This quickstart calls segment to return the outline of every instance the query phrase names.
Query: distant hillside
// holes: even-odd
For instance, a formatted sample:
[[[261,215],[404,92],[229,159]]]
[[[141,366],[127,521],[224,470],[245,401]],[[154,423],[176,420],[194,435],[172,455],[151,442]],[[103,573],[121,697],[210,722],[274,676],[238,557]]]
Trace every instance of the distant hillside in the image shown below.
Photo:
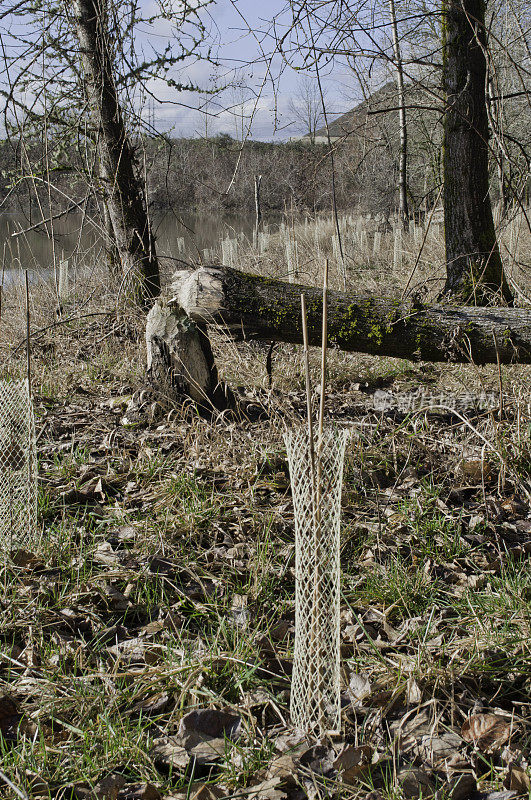
[[[398,121],[397,102],[398,104],[397,87],[394,81],[389,81],[352,109],[344,113],[328,124],[331,140],[343,139],[366,128],[369,135],[376,127],[381,127],[385,121],[385,126],[397,127]],[[412,84],[405,86],[406,103],[409,107],[408,114],[411,123],[420,116],[426,116],[433,112],[434,100],[427,97],[426,93]],[[325,142],[327,138],[326,127],[322,126],[315,133],[315,139],[317,143]],[[304,142],[309,142],[312,135],[308,132],[300,140]],[[443,107],[441,102],[441,113]]]
[[[397,88],[395,83],[391,81],[386,84],[352,109],[339,116],[328,125],[329,129],[330,137],[335,140],[347,136],[360,129],[360,127],[366,125],[369,116],[368,112],[383,111],[388,108],[396,107],[397,93]],[[326,139],[327,134],[326,127],[322,127],[315,132],[316,139]],[[303,139],[309,138],[311,134],[307,133]]]
[[[356,165],[354,169],[365,171],[364,187],[355,186],[365,204],[373,209],[390,192],[394,194],[398,159],[399,125],[397,85],[394,81],[390,81],[352,109],[332,120],[328,126],[331,141],[336,144],[337,160],[344,147],[349,149]],[[441,87],[436,84],[425,90],[411,83],[405,86],[408,139],[408,184],[413,206],[423,207],[425,199],[429,202],[434,199],[434,191],[441,183],[442,127],[444,104]],[[531,152],[531,108],[526,97],[512,91],[521,87],[508,84],[505,88],[507,94],[498,124],[502,126],[504,139],[504,152],[502,159],[504,166],[503,189],[506,200],[510,201],[526,182],[529,187],[529,160]],[[494,201],[499,199],[503,188],[495,155],[500,151],[496,146],[497,138],[493,136],[491,167],[491,193]],[[327,143],[326,126],[315,131],[314,140],[316,144]],[[309,132],[299,140],[307,145],[311,143],[311,137]],[[373,187],[367,173],[372,174]]]
[[[352,109],[332,120],[328,126],[331,141],[338,145],[336,160],[351,171],[353,188],[360,198],[363,206],[374,212],[379,208],[388,212],[394,208],[396,196],[399,136],[398,93],[395,81],[389,81]],[[440,157],[442,142],[442,127],[440,123],[443,106],[438,109],[432,96],[410,83],[405,89],[407,109],[408,137],[408,184],[413,207],[423,207],[425,199],[429,204],[433,199],[434,188],[440,184]],[[326,126],[316,130],[314,141],[317,145],[327,142]],[[309,132],[299,141],[307,145],[312,142]],[[342,152],[345,148],[349,151],[347,155]]]

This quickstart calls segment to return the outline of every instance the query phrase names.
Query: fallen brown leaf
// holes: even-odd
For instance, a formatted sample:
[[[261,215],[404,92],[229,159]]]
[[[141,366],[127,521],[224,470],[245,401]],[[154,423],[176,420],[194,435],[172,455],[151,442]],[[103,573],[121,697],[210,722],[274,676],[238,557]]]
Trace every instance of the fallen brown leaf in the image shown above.
[[[478,484],[482,482],[483,480],[488,481],[492,474],[492,465],[487,460],[475,459],[465,459],[461,461],[460,468],[461,474],[470,482]]]
[[[241,717],[232,713],[215,709],[200,709],[189,712],[181,719],[178,732],[180,736],[190,733],[199,733],[206,737],[217,738],[225,736],[232,739],[237,738],[240,732],[241,726]]]
[[[466,720],[461,729],[461,734],[464,740],[477,746],[480,751],[484,753],[492,753],[500,749],[509,740],[514,728],[510,721],[500,715],[485,713],[487,714],[476,714]]]
[[[477,783],[476,779],[472,773],[468,772],[457,775],[450,783],[446,795],[453,800],[468,800],[476,795],[477,791]]]
[[[366,698],[370,697],[372,690],[371,683],[368,677],[363,673],[352,673],[349,680],[348,693],[354,706],[361,706]]]
[[[531,790],[531,779],[528,771],[523,767],[512,762],[509,766],[507,777],[504,782],[504,786],[508,789],[516,791],[520,795],[528,795]]]
[[[351,784],[355,783],[357,778],[366,774],[369,770],[373,753],[373,749],[367,745],[356,747],[352,745],[347,745],[337,757],[333,763],[333,767],[339,774],[344,783]]]
[[[461,736],[455,733],[448,731],[438,736],[430,733],[422,736],[419,746],[412,749],[425,761],[433,766],[449,766],[460,762],[460,748],[463,747],[463,741]]]
[[[45,566],[40,558],[35,554],[33,552],[22,549],[18,549],[10,552],[10,560],[15,566],[31,570],[39,569],[41,570],[45,569]]]
[[[135,784],[128,784],[120,789],[118,793],[118,800],[160,800],[161,795],[158,789],[151,783],[137,783]]]
[[[412,800],[415,798],[427,798],[434,794],[435,784],[433,777],[424,770],[417,767],[406,767],[398,772],[397,778],[401,788],[404,798],[408,798]]]
[[[499,572],[505,564],[511,561],[520,561],[525,559],[531,557],[531,541],[527,541],[520,546],[516,546],[509,549],[500,557],[493,560],[487,565],[487,569]]]
[[[287,796],[286,792],[279,787],[282,782],[281,777],[274,777],[246,789],[241,792],[250,800],[284,800]]]
[[[165,767],[184,771],[188,766],[191,760],[190,755],[180,740],[175,737],[159,737],[154,740],[154,745],[151,751],[151,756],[155,763],[162,765]]]
[[[142,713],[142,715],[154,715],[162,713],[167,707],[170,701],[170,697],[168,693],[163,691],[151,696],[146,697],[134,704],[132,711],[136,713]]]
[[[2,694],[0,697],[0,736],[8,740],[12,740],[16,738],[18,726],[22,718],[22,714],[19,710],[17,705],[13,699],[7,694]]]
[[[125,785],[125,780],[122,775],[114,774],[110,774],[97,783],[94,789],[94,794],[101,800],[117,800],[119,790]]]
[[[184,738],[184,745],[186,750],[198,765],[208,765],[216,762],[225,757],[227,750],[227,743],[226,739],[220,738],[209,738],[197,733],[191,733]]]
[[[225,791],[219,787],[212,784],[202,783],[204,784],[195,783],[192,786],[188,796],[190,800],[219,800],[227,795]]]

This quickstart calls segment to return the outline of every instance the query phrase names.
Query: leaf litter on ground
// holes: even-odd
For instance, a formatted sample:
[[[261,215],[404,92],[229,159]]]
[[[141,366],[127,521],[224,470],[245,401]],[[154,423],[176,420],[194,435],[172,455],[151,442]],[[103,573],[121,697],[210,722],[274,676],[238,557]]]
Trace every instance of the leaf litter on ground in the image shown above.
[[[266,420],[210,423],[186,412],[168,414],[141,399],[133,384],[90,386],[70,401],[37,397],[43,537],[38,548],[12,552],[3,569],[0,646],[0,739],[3,769],[27,796],[63,798],[218,798],[390,797],[507,800],[529,792],[529,694],[531,689],[529,535],[529,506],[513,481],[499,483],[496,463],[475,471],[462,466],[476,460],[470,447],[462,458],[465,429],[452,417],[435,416],[423,422],[372,412],[359,397],[354,410],[348,387],[330,395],[331,416],[353,426],[352,447],[347,457],[343,503],[341,628],[343,731],[340,738],[316,742],[289,728],[289,681],[294,639],[294,525],[288,473],[274,406]],[[304,409],[303,393],[291,392],[289,418],[297,420]]]

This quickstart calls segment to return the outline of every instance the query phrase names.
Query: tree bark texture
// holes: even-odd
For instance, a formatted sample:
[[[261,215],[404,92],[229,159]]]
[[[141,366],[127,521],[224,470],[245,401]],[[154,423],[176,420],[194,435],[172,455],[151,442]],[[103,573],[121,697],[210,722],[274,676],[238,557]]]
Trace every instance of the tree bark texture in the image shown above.
[[[172,401],[188,398],[208,412],[225,410],[233,404],[233,398],[229,390],[220,384],[214,358],[204,322],[200,320],[194,322],[182,309],[159,298],[147,315],[146,334],[148,379],[163,397]]]
[[[444,293],[468,304],[483,305],[492,293],[501,292],[506,301],[512,302],[512,295],[504,275],[496,237],[489,191],[488,166],[488,144],[489,134],[486,104],[486,59],[485,0],[443,0],[443,80],[447,104],[444,122],[443,163],[445,232],[447,276]]]
[[[127,134],[122,110],[113,76],[113,67],[109,47],[107,0],[73,0],[72,6],[75,30],[79,43],[86,92],[96,132],[98,153],[105,195],[125,282],[135,299],[143,304],[147,304],[160,293],[160,278],[154,238],[149,221],[141,183],[135,172],[133,149]]]
[[[262,179],[262,175],[254,175],[254,188],[255,210],[255,226],[257,233],[262,217],[260,192]]]
[[[407,160],[408,152],[406,106],[405,100],[403,66],[401,53],[395,4],[394,0],[389,0],[389,5],[392,27],[393,46],[395,62],[399,113],[399,142],[400,146],[399,155],[399,215],[405,230],[408,223],[409,215],[407,193]]]
[[[531,311],[524,309],[462,307],[457,308],[440,305],[422,306],[408,302],[366,295],[331,291],[329,295],[328,316],[329,345],[343,350],[432,362],[487,363],[531,363]],[[250,339],[302,343],[300,292],[306,295],[310,345],[321,344],[322,289],[292,284],[240,272],[227,267],[202,267],[192,272],[184,271],[176,273],[167,307],[169,315],[185,315],[197,324],[212,322],[224,325],[236,339]]]

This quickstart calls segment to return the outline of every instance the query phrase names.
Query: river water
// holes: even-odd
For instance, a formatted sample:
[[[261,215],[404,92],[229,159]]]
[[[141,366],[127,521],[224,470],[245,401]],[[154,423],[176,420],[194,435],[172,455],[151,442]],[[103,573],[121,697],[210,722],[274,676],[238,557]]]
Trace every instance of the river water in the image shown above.
[[[55,273],[59,261],[68,260],[71,266],[78,269],[91,268],[98,259],[103,259],[101,234],[97,223],[79,214],[70,214],[53,221],[53,235],[42,226],[35,226],[35,220],[29,220],[21,213],[2,213],[0,217],[0,270],[3,274],[5,283],[19,280],[22,272],[27,269],[32,273],[33,281],[39,277],[46,279]],[[254,219],[250,216],[224,217],[184,214],[179,216],[172,213],[155,215],[153,225],[156,234],[158,254],[187,262],[209,259],[209,249],[219,253],[221,241],[225,238],[252,239]]]

